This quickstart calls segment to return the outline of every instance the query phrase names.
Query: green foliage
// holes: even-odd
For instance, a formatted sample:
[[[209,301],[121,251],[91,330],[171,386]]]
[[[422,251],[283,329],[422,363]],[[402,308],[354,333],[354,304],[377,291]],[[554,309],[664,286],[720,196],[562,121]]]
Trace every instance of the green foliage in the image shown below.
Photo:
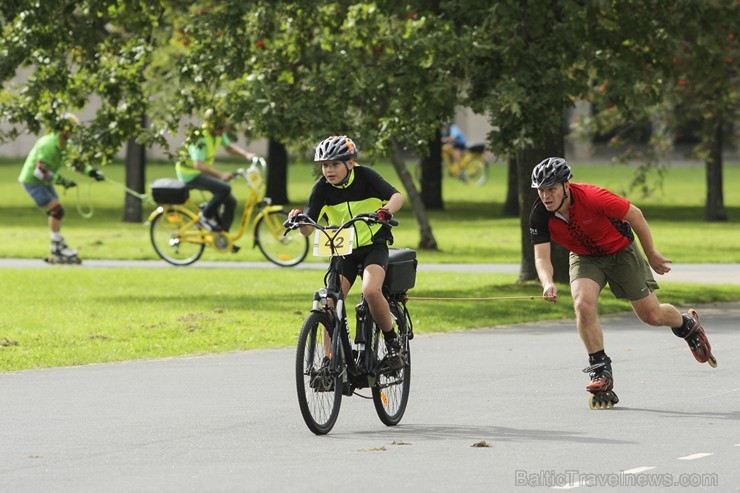
[[[27,126],[32,133],[55,128],[62,112],[84,107],[92,97],[103,103],[95,118],[79,136],[79,155],[73,158],[103,164],[129,139],[135,137],[145,144],[164,144],[163,134],[176,132],[183,119],[201,116],[206,108],[222,109],[232,122],[252,136],[268,135],[287,142],[307,145],[330,133],[347,132],[359,138],[371,155],[373,151],[385,152],[393,138],[422,149],[443,116],[452,115],[456,99],[456,80],[450,76],[446,61],[455,58],[454,35],[448,23],[429,12],[393,2],[287,2],[227,0],[210,4],[194,1],[91,1],[51,0],[47,2],[25,2],[3,12],[0,71],[1,80],[12,79],[20,68],[32,68],[28,80],[15,87],[7,87],[0,98],[0,110],[9,123]],[[143,114],[151,119],[149,131],[139,128]],[[14,138],[14,130],[3,137]]]
[[[140,79],[140,74],[150,63],[152,45],[146,41],[151,39],[162,8],[156,3],[139,1],[82,1],[50,0],[43,2],[17,2],[16,11],[6,12],[0,51],[7,57],[1,57],[0,76],[4,80],[16,76],[19,69],[32,69],[26,81],[17,87],[6,86],[0,109],[4,119],[13,124],[24,124],[31,133],[40,133],[42,129],[57,130],[62,123],[61,114],[83,108],[91,97],[98,98],[100,106],[95,119],[78,132],[76,153],[70,156],[72,163],[106,163],[120,148],[122,143],[138,133],[141,119],[146,112],[148,95]]]
[[[167,148],[164,138],[184,126],[191,133],[207,108],[222,109],[232,123],[250,137],[267,136],[299,146],[311,145],[328,134],[351,133],[367,154],[387,155],[393,141],[398,141],[423,154],[440,121],[453,115],[456,106],[465,105],[487,115],[495,129],[489,136],[491,147],[499,156],[530,148],[558,134],[564,110],[578,99],[588,99],[611,116],[610,126],[638,123],[656,114],[656,104],[687,105],[705,118],[722,112],[726,122],[737,116],[737,3],[732,0],[697,2],[583,2],[572,0],[541,2],[462,0],[394,2],[390,1],[308,0],[301,2],[223,0],[215,3],[190,0],[22,0],[2,6],[0,21],[0,81],[20,76],[18,85],[4,84],[0,97],[0,113],[5,121],[34,133],[56,128],[64,111],[80,109],[96,98],[102,104],[95,118],[80,131],[76,161],[104,165],[130,138]],[[142,116],[149,116],[150,129],[141,129]],[[16,127],[0,138],[13,139]]]
[[[709,160],[711,150],[720,143],[715,142],[717,123],[737,121],[739,105],[737,62],[739,53],[737,38],[739,6],[734,0],[714,0],[704,2],[669,2],[656,9],[648,2],[612,2],[612,9],[622,9],[623,20],[640,29],[640,35],[619,41],[619,32],[607,37],[607,49],[599,51],[592,63],[604,77],[595,79],[587,99],[595,104],[597,112],[593,117],[575,122],[577,130],[591,137],[594,133],[611,134],[610,145],[620,150],[619,161],[640,160],[645,164],[632,185],[647,193],[654,191],[656,182],[648,177],[654,169],[661,178],[665,170],[665,152],[671,147],[673,134],[690,121],[701,121],[700,143],[695,150],[696,158]],[[649,127],[653,130],[647,146],[637,145],[634,128]],[[620,63],[620,52],[635,55],[627,58],[640,63]],[[615,22],[612,31],[620,24]]]

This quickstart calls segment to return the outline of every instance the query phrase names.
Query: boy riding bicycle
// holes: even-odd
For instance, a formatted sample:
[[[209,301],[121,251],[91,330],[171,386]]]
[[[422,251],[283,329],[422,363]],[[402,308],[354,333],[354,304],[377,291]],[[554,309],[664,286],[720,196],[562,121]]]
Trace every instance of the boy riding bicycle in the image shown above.
[[[341,224],[360,213],[375,213],[382,221],[388,221],[403,206],[404,196],[371,168],[361,166],[356,163],[357,149],[354,143],[348,136],[329,136],[316,147],[314,162],[321,162],[322,177],[315,183],[304,210],[291,209],[289,220],[302,212],[315,221],[325,214],[330,224]],[[400,354],[400,345],[395,332],[389,306],[382,292],[389,257],[388,246],[394,241],[389,226],[378,224],[357,223],[355,227],[355,248],[351,254],[344,256],[340,265],[342,290],[346,297],[358,274],[358,266],[362,264],[362,292],[368,304],[372,318],[383,332],[391,365],[398,368],[403,366]],[[299,229],[307,237],[314,229],[310,226],[304,226]]]

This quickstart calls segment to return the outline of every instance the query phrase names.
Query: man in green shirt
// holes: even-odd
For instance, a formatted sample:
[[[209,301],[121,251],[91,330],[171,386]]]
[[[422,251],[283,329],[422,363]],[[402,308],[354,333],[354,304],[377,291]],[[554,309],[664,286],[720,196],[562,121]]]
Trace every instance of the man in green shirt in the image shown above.
[[[189,161],[183,162],[178,161],[176,168],[178,179],[187,185],[189,189],[205,190],[211,192],[212,196],[210,200],[202,211],[201,223],[208,229],[214,231],[222,230],[228,231],[233,221],[237,203],[236,199],[231,193],[231,187],[227,182],[234,178],[234,173],[221,171],[213,167],[217,150],[222,146],[230,155],[241,156],[250,162],[256,155],[246,151],[230,141],[225,133],[226,123],[225,119],[221,113],[208,110],[202,129],[202,134],[195,144],[188,146]],[[223,213],[218,218],[218,210],[223,203]]]
[[[63,116],[64,122],[62,129],[58,132],[46,134],[37,140],[27,157],[19,177],[19,181],[26,191],[38,206],[46,209],[51,238],[51,261],[79,263],[76,250],[69,248],[61,234],[61,222],[64,215],[64,209],[54,188],[54,184],[62,185],[65,189],[76,186],[75,182],[61,176],[58,172],[65,162],[63,152],[75,128],[80,122],[74,114],[68,113]],[[91,166],[87,166],[84,171],[89,176],[99,181],[104,179],[102,172]]]

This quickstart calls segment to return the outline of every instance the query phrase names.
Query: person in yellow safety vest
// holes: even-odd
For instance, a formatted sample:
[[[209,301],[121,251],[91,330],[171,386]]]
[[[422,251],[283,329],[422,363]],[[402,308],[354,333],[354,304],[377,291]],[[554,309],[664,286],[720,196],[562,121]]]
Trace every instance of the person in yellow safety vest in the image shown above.
[[[202,211],[201,224],[207,229],[213,231],[228,231],[232,224],[237,203],[236,199],[231,192],[231,186],[227,183],[234,178],[234,173],[221,171],[214,167],[215,156],[218,149],[222,146],[227,153],[236,156],[241,156],[248,161],[252,160],[256,155],[241,148],[231,141],[225,133],[227,123],[222,113],[210,109],[206,112],[200,138],[194,143],[188,146],[189,160],[183,162],[177,161],[176,170],[178,179],[187,185],[188,189],[207,190],[213,196]],[[222,203],[224,207],[220,218],[218,213]]]

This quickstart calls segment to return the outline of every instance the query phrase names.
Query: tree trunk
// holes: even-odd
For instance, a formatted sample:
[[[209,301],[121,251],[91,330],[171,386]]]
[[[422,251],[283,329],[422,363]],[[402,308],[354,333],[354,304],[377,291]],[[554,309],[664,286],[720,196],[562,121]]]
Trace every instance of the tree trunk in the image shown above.
[[[442,195],[442,170],[441,135],[438,130],[434,137],[428,144],[428,155],[422,159],[419,164],[421,172],[419,177],[421,192],[421,199],[426,209],[435,210],[440,210],[444,209],[444,205]]]
[[[132,138],[127,141],[125,163],[125,183],[126,187],[140,194],[145,193],[145,183],[146,151],[144,146],[138,143]],[[125,196],[122,222],[141,223],[143,215],[141,199],[127,192]],[[142,129],[146,128],[148,124],[146,116],[143,116],[141,122]]]
[[[272,198],[272,203],[281,205],[289,203],[287,188],[288,154],[284,144],[269,137],[267,163],[268,163],[267,178],[266,196]]]
[[[420,239],[418,249],[423,250],[437,250],[438,246],[433,234],[432,230],[421,195],[417,191],[414,181],[405,163],[401,150],[401,146],[396,142],[394,142],[394,148],[391,156],[391,162],[397,173],[406,191],[405,195],[406,199],[413,211],[419,227],[420,235]]]
[[[705,210],[705,220],[711,222],[721,222],[728,221],[728,217],[724,202],[723,193],[723,162],[722,158],[723,144],[723,119],[719,117],[712,121],[713,129],[711,147],[711,152],[705,163],[707,191]]]
[[[516,154],[519,196],[522,253],[519,282],[534,281],[538,279],[534,262],[534,253],[529,230],[529,217],[534,201],[538,199],[536,190],[531,187],[531,174],[534,167],[545,158],[556,156],[564,156],[564,135],[561,127],[553,134],[542,139],[541,147],[524,149]],[[569,279],[568,259],[569,253],[566,249],[555,243],[551,243],[551,258],[554,270],[554,282],[567,283]]]
[[[507,177],[508,181],[507,186],[507,193],[505,202],[503,208],[503,217],[517,217],[520,215],[519,194],[518,184],[517,163],[516,155],[510,154],[508,158],[508,166]]]

